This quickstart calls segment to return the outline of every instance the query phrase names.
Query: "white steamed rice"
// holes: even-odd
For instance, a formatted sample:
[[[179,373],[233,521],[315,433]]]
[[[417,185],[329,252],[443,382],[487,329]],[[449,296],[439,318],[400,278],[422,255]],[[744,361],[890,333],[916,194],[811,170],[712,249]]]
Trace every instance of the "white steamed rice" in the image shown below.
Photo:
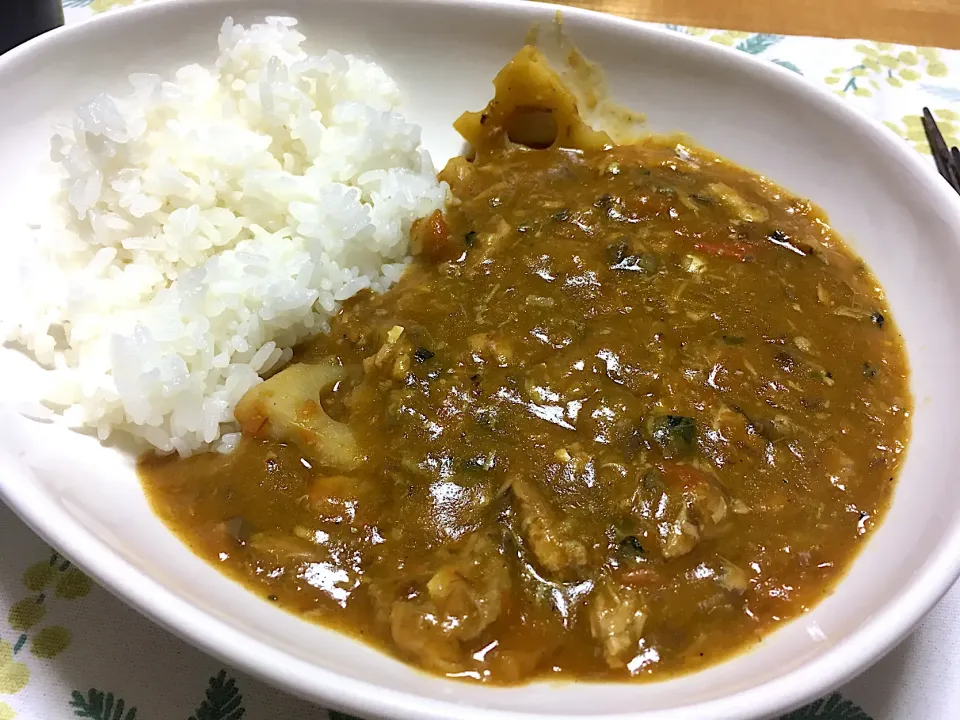
[[[323,328],[341,301],[368,287],[383,292],[403,272],[411,222],[441,207],[447,195],[421,142],[419,129],[396,112],[401,97],[396,83],[374,63],[331,50],[320,56],[306,54],[294,19],[270,18],[247,29],[228,18],[221,27],[216,67],[186,66],[170,82],[146,73],[129,77],[133,92],[124,98],[100,95],[78,109],[71,128],[62,129],[52,138],[51,155],[62,176],[60,196],[36,235],[36,245],[20,275],[20,303],[4,312],[2,338],[25,346],[52,372],[45,400],[61,409],[70,426],[93,428],[102,440],[118,429],[140,437],[162,452],[229,451],[239,438],[233,416],[235,404],[264,374],[290,359],[292,345]]]

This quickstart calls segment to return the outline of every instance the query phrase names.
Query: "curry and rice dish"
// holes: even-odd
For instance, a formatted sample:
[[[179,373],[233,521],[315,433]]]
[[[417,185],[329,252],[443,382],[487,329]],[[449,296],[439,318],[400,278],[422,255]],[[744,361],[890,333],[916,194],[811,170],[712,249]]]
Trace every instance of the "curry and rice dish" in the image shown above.
[[[877,281],[831,229],[820,210],[768,181],[674,137],[618,145],[580,120],[574,99],[530,46],[498,75],[496,97],[482,113],[466,113],[455,123],[473,154],[451,160],[440,174],[453,193],[445,208],[417,221],[410,236],[414,260],[397,283],[383,294],[364,291],[346,302],[326,331],[298,347],[291,363],[246,393],[234,412],[244,435],[233,453],[143,458],[141,476],[157,513],[194,551],[258,594],[293,613],[352,635],[430,672],[502,685],[546,677],[600,680],[661,679],[719,662],[809,609],[829,593],[885,513],[908,436],[911,405],[904,348]]]

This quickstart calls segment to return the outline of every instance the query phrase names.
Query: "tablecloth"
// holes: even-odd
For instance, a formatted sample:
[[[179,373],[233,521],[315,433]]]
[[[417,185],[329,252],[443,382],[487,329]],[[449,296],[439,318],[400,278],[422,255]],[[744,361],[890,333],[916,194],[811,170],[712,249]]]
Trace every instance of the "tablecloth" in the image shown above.
[[[58,720],[71,717],[111,720],[343,720],[350,717],[305,703],[218,662],[151,623],[89,580],[77,567],[30,532],[7,508],[0,508],[0,720]],[[733,47],[782,66],[828,88],[863,111],[881,120],[915,149],[929,155],[918,115],[924,105],[931,107],[950,145],[957,144],[960,122],[960,52],[865,41],[799,37],[669,26],[671,30]],[[829,696],[788,715],[782,720],[960,720],[960,586],[954,588],[906,641],[866,673]],[[78,22],[131,0],[64,0],[66,22]]]

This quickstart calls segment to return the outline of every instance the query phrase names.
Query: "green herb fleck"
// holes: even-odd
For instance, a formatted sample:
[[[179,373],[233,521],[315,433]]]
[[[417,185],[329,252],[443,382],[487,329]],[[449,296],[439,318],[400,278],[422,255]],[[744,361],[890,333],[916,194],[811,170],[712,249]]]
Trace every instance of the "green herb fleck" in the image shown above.
[[[677,415],[668,415],[653,419],[652,438],[664,449],[666,457],[689,455],[695,448],[698,434],[695,420],[689,417]]]
[[[645,550],[639,540],[635,535],[630,535],[622,539],[618,546],[621,554],[629,558],[636,558],[641,557],[645,554]]]
[[[423,363],[429,360],[435,356],[435,353],[424,347],[419,347],[414,353],[415,360],[419,363]]]

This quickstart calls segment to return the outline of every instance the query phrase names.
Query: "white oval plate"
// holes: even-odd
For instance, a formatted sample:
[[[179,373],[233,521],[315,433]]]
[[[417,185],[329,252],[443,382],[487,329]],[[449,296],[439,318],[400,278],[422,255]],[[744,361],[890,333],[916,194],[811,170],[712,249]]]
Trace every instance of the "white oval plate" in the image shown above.
[[[134,474],[132,456],[57,426],[29,421],[16,413],[21,401],[35,399],[38,370],[15,349],[0,349],[0,494],[34,529],[126,601],[159,623],[222,659],[306,698],[363,715],[421,720],[436,718],[620,717],[635,720],[739,720],[767,717],[814,698],[867,667],[909,631],[960,574],[960,483],[954,479],[954,437],[960,416],[960,386],[954,364],[960,344],[960,201],[900,139],[793,74],[726,49],[609,16],[565,8],[565,28],[587,56],[604,66],[617,101],[647,113],[652,131],[686,131],[700,143],[818,202],[881,279],[908,344],[916,404],[914,435],[893,508],[837,591],[806,616],[768,637],[751,652],[694,675],[654,684],[537,684],[515,688],[490,688],[430,678],[355,641],[287,615],[228,580],[190,553],[152,516]],[[217,30],[227,14],[244,24],[276,13],[297,16],[310,42],[371,55],[398,80],[406,96],[408,117],[424,127],[424,138],[438,165],[461,149],[451,124],[462,110],[482,108],[492,91],[491,78],[520,46],[533,22],[551,23],[556,7],[513,0],[183,0],[143,5],[50,33],[0,59],[0,222],[5,268],[13,267],[25,223],[36,219],[46,195],[39,170],[53,125],[95,92],[121,89],[130,72],[168,72],[185,63],[215,59]],[[15,302],[0,282],[0,304]]]

